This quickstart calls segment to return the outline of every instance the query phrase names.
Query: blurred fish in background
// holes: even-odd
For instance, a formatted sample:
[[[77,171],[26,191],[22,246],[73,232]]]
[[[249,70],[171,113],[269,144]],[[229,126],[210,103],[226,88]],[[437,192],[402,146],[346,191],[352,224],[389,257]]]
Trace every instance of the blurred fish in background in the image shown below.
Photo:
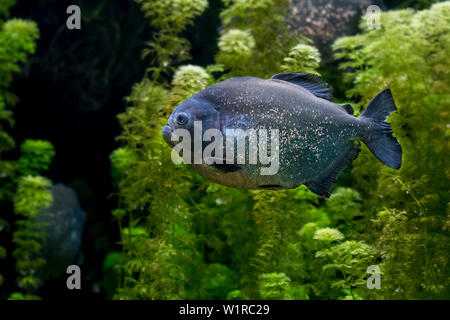
[[[58,277],[64,273],[69,265],[75,264],[79,265],[83,263],[83,255],[80,250],[82,242],[82,237],[86,219],[86,215],[80,205],[77,195],[73,189],[61,183],[51,186],[51,191],[53,198],[52,204],[48,208],[42,209],[36,219],[39,222],[44,222],[46,225],[46,236],[43,242],[41,252],[42,257],[46,260],[46,264],[40,269],[39,273],[40,278],[44,280]]]

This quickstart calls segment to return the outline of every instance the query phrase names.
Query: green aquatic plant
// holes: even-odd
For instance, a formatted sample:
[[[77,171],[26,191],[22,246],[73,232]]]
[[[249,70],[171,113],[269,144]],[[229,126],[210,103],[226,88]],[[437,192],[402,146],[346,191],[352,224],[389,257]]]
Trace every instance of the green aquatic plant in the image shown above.
[[[201,281],[199,289],[199,298],[216,299],[223,299],[227,298],[228,294],[234,291],[238,286],[238,280],[236,272],[232,270],[224,264],[218,263],[213,263],[205,265],[203,274],[203,278]]]
[[[325,243],[331,243],[335,241],[339,241],[343,239],[344,239],[344,235],[338,230],[333,228],[323,228],[323,229],[316,230],[314,234],[313,239],[318,240]]]
[[[254,47],[255,47],[255,42],[253,37],[249,31],[247,31],[236,29],[230,29],[225,33],[221,35],[218,42],[219,52],[216,57],[216,61],[221,64],[225,65],[232,69],[234,73],[235,72],[246,67],[245,65],[249,60],[252,56]]]
[[[53,145],[49,141],[43,140],[35,140],[27,139],[21,144],[20,148],[21,152],[21,156],[18,162],[18,171],[23,175],[36,175],[43,171],[48,170],[50,163],[51,165],[52,160],[55,155],[55,151]]]
[[[246,300],[249,298],[243,294],[240,290],[234,290],[227,294],[227,300]]]
[[[283,273],[265,273],[260,276],[259,284],[259,288],[260,296],[264,299],[281,299],[286,298],[286,296],[289,286],[290,279]]]
[[[362,234],[367,231],[367,226],[370,222],[366,214],[362,209],[362,198],[359,192],[351,188],[337,187],[331,196],[325,204],[326,210],[330,215],[333,225],[340,229],[348,237],[358,237]]]
[[[29,55],[34,53],[36,49],[36,42],[39,36],[39,31],[36,23],[27,20],[14,18],[9,20],[9,9],[17,2],[13,0],[0,1],[0,210],[2,213],[0,220],[0,232],[4,232],[9,236],[9,227],[12,223],[8,219],[8,213],[11,209],[11,200],[14,196],[17,184],[18,174],[17,170],[18,164],[16,160],[4,155],[9,151],[13,150],[16,146],[14,138],[10,135],[9,131],[15,122],[11,108],[18,103],[18,97],[9,90],[14,75],[21,71],[21,67],[27,60]],[[5,259],[8,253],[5,247],[6,243],[0,243],[0,259]],[[3,268],[0,268],[0,287],[4,281]]]
[[[135,158],[133,151],[125,147],[120,147],[113,151],[110,156],[111,168],[111,175],[113,179],[114,187],[117,188],[121,180],[125,178],[125,173],[132,169]],[[112,212],[114,216],[118,216],[123,215],[118,212],[116,213]],[[116,209],[122,212],[124,210]]]
[[[204,67],[188,65],[179,66],[180,61],[175,59],[164,60],[167,66],[153,60],[149,70],[171,70],[172,78],[154,77],[152,81],[146,78],[134,86],[127,100],[129,107],[118,118],[122,127],[118,141],[123,145],[111,154],[112,172],[117,189],[118,208],[111,213],[120,227],[122,251],[115,261],[118,286],[114,299],[354,299],[405,297],[423,297],[426,292],[432,292],[435,297],[444,296],[442,272],[446,269],[445,234],[448,230],[448,214],[440,200],[424,189],[429,183],[426,171],[442,170],[441,158],[420,169],[405,162],[399,174],[379,166],[364,148],[353,168],[352,177],[334,190],[329,200],[320,199],[303,186],[293,190],[273,191],[262,190],[252,191],[223,187],[207,181],[183,165],[175,165],[171,160],[171,151],[161,137],[161,128],[176,105],[204,87],[232,76],[254,76],[267,77],[282,71],[317,72],[320,61],[319,53],[305,41],[289,36],[282,25],[287,1],[235,1],[225,1],[226,8],[221,13],[223,28],[219,37],[216,64]],[[414,155],[407,126],[401,127],[416,116],[417,105],[400,90],[411,89],[399,67],[390,64],[393,57],[404,60],[399,48],[389,45],[390,59],[380,51],[399,36],[409,48],[410,35],[404,39],[400,32],[409,28],[396,25],[416,16],[412,11],[383,13],[382,21],[395,30],[368,30],[357,36],[340,40],[335,44],[351,99],[361,98],[360,102],[352,102],[359,112],[382,86],[390,84],[400,112],[390,117],[406,154]],[[445,85],[437,79],[444,76],[438,65],[446,61],[440,44],[433,43],[440,49],[428,52],[427,58],[435,62],[434,76],[437,93],[429,100],[420,96],[420,103],[430,108],[431,102],[437,102],[440,114],[444,115]],[[365,285],[368,277],[367,267],[378,264],[382,272],[382,290],[368,290]],[[419,292],[417,281],[400,274],[402,265],[410,277],[418,275],[423,279]],[[176,57],[178,48],[168,46],[164,55]],[[157,25],[158,34],[166,32],[170,24]],[[427,133],[416,134],[424,149]],[[441,154],[446,148],[433,142],[432,148]],[[437,219],[431,219],[430,211],[442,208]],[[407,252],[413,252],[414,263],[407,263]],[[169,12],[166,21],[174,21],[176,12]],[[443,199],[443,191],[433,187],[432,191]],[[433,18],[443,19],[442,13],[433,12]],[[434,241],[426,240],[431,233],[436,237]],[[420,256],[427,257],[426,263],[419,260]],[[426,222],[426,232],[420,227]]]
[[[148,48],[143,51],[143,57],[150,55],[152,64],[148,71],[152,72],[152,78],[158,81],[161,74],[166,75],[171,73],[174,65],[188,59],[189,57],[190,44],[188,40],[180,36],[187,26],[193,23],[194,18],[201,14],[205,10],[208,5],[207,0],[134,0],[140,4],[145,16],[149,19],[150,27],[156,30],[152,40],[147,43]]]
[[[124,145],[111,154],[112,170],[118,191],[119,208],[113,211],[114,218],[118,220],[121,231],[122,247],[122,257],[117,267],[119,274],[119,287],[114,298],[125,299],[173,299],[183,297],[187,270],[181,267],[197,257],[192,251],[194,243],[190,231],[192,215],[186,201],[186,196],[191,188],[190,175],[185,168],[174,166],[171,160],[170,151],[166,147],[160,133],[172,106],[209,84],[209,75],[203,68],[195,66],[185,66],[178,69],[173,80],[171,89],[167,89],[167,81],[164,77],[172,74],[176,65],[189,57],[189,42],[179,35],[192,22],[194,18],[205,10],[208,1],[202,0],[178,1],[157,1],[137,0],[145,14],[150,20],[150,25],[156,31],[143,55],[152,55],[151,65],[148,69],[154,82],[146,79],[135,85],[127,101],[130,105],[126,112],[118,116],[123,131],[117,139]]]
[[[313,73],[317,73],[317,69],[319,68],[321,60],[321,56],[318,50],[314,47],[310,45],[300,43],[293,47],[289,52],[288,56],[283,59],[283,63],[281,66],[281,70],[285,72],[294,72]]]
[[[283,213],[283,207],[279,205],[285,200],[286,194],[281,192],[265,191],[255,191],[253,197],[254,203],[252,215],[253,214],[260,241],[260,246],[256,253],[254,263],[257,269],[263,272],[271,269],[276,261],[274,258],[275,254],[279,249],[281,244],[280,223]]]
[[[145,81],[135,86],[128,100],[132,105],[119,119],[124,129],[119,139],[126,144],[126,149],[114,152],[111,157],[113,168],[119,172],[122,179],[118,181],[120,212],[114,216],[124,223],[128,220],[128,227],[123,227],[121,232],[124,256],[119,267],[123,278],[116,297],[123,299],[149,298],[170,299],[179,297],[183,287],[183,271],[180,267],[180,260],[189,259],[189,250],[190,246],[189,233],[185,230],[189,223],[190,214],[182,197],[189,189],[189,182],[184,169],[175,167],[170,159],[170,151],[166,149],[160,133],[165,108],[170,104],[169,91]],[[180,248],[185,248],[184,253],[179,253]]]
[[[8,300],[41,300],[40,297],[37,296],[32,294],[23,294],[19,292],[13,292],[8,298]]]
[[[338,288],[344,291],[349,291],[353,299],[357,297],[354,292],[356,288],[365,286],[367,279],[367,267],[374,264],[376,251],[373,247],[361,241],[348,240],[344,242],[336,244],[330,246],[332,241],[338,241],[342,239],[342,233],[339,238],[336,233],[334,237],[330,237],[332,228],[320,236],[315,238],[323,241],[325,234],[329,235],[324,240],[329,244],[325,248],[316,252],[315,257],[323,261],[322,267],[323,273],[331,273],[328,283],[333,288]],[[322,230],[318,230],[316,234]]]
[[[287,32],[285,20],[289,1],[285,0],[253,0],[249,1],[245,0],[226,0],[224,3],[226,7],[220,14],[223,26],[222,35],[219,41],[219,52],[217,56],[217,61],[224,64],[226,68],[229,72],[228,76],[248,76],[269,77],[280,71],[280,62],[288,55],[289,49],[300,39],[291,35]],[[237,56],[247,58],[240,63],[229,54],[231,51]],[[232,41],[237,41],[237,46],[231,47]],[[237,33],[236,30],[241,30],[241,33]],[[250,49],[252,53],[250,57]]]
[[[24,63],[27,59],[28,55],[34,53],[36,48],[36,41],[39,36],[39,31],[35,22],[14,18],[1,23],[0,26],[0,46],[2,50],[0,53],[0,58],[2,62],[2,66],[0,70],[1,75],[0,86],[0,111],[7,105],[14,105],[17,101],[17,97],[6,89],[11,85],[13,75],[20,71],[20,64]]]
[[[197,66],[190,65],[186,65],[178,68],[173,77],[171,84],[172,88],[170,96],[172,101],[175,106],[179,103],[191,96],[192,94],[204,89],[207,85],[211,83],[211,77],[204,68]]]
[[[206,0],[170,0],[162,1],[136,0],[137,3],[141,4],[142,11],[144,11],[144,15],[149,19],[151,26],[159,29],[170,30],[178,33],[184,30],[186,26],[193,22],[194,18],[202,13],[206,8],[208,4]]]
[[[170,150],[161,138],[160,130],[175,105],[220,78],[214,78],[215,71],[223,72],[223,64],[228,75],[261,75],[262,68],[256,66],[270,57],[273,70],[269,74],[280,72],[283,59],[289,54],[285,47],[271,55],[276,42],[290,43],[294,40],[287,35],[269,38],[273,43],[262,46],[263,36],[254,32],[263,28],[281,28],[277,19],[260,19],[268,9],[281,12],[286,3],[269,1],[263,5],[259,3],[249,11],[241,11],[248,3],[231,1],[221,17],[227,27],[219,39],[219,52],[215,59],[218,64],[203,68],[196,66],[181,66],[174,74],[170,89],[165,89],[145,79],[134,87],[128,101],[130,106],[125,113],[119,116],[123,131],[119,139],[124,144],[111,155],[113,172],[118,188],[119,209],[112,211],[121,228],[123,253],[118,267],[122,274],[116,298],[126,299],[141,298],[201,298],[266,298],[307,299],[315,295],[311,288],[320,278],[318,274],[319,262],[314,261],[314,253],[318,248],[312,237],[316,230],[330,225],[332,221],[316,196],[304,187],[280,192],[237,190],[216,185],[206,181],[182,165],[175,166],[170,159]],[[252,22],[243,29],[239,19],[247,16]],[[309,239],[302,225],[314,226]],[[257,52],[258,40],[264,51],[271,47],[271,54]],[[318,66],[308,60],[302,64],[312,70]],[[313,47],[307,47],[313,59],[317,58]],[[300,57],[296,57],[299,66],[302,62]],[[247,58],[250,63],[241,63]],[[254,33],[260,38],[253,38]]]
[[[8,18],[10,9],[16,2],[16,0],[3,0],[0,4],[0,18]]]
[[[18,101],[18,97],[8,90],[14,75],[21,70],[21,65],[26,62],[28,56],[36,51],[36,42],[39,36],[39,31],[35,23],[27,20],[17,19],[1,20],[8,15],[8,8],[13,5],[15,1],[2,2],[0,9],[1,16],[0,17],[0,179],[2,183],[0,190],[0,201],[11,197],[14,189],[14,178],[16,166],[15,162],[2,157],[2,153],[11,150],[15,148],[15,142],[8,132],[9,128],[14,125],[13,113],[9,108],[15,105]]]
[[[369,218],[375,218],[378,212],[403,212],[405,228],[403,234],[405,241],[405,250],[409,252],[408,258],[396,249],[395,242],[384,243],[384,251],[399,255],[395,258],[386,258],[383,267],[393,275],[391,291],[382,291],[381,298],[443,298],[448,296],[449,285],[439,285],[446,282],[450,268],[448,251],[449,235],[445,227],[448,220],[448,187],[450,178],[447,157],[449,152],[448,135],[448,106],[450,102],[450,84],[448,72],[450,41],[450,1],[434,4],[430,9],[416,12],[410,9],[381,13],[382,29],[366,30],[361,23],[363,32],[356,36],[339,39],[334,45],[337,58],[341,60],[341,69],[346,70],[344,79],[353,85],[348,92],[348,97],[360,97],[360,107],[367,104],[371,96],[386,87],[391,88],[398,110],[389,118],[403,149],[403,164],[399,172],[377,165],[376,160],[367,156],[368,151],[365,147],[354,164],[353,174],[357,189],[365,200],[362,204],[362,210],[366,211]],[[388,236],[382,232],[370,235],[375,240]],[[394,220],[387,219],[384,231],[389,229]],[[395,213],[393,217],[402,217]]]
[[[50,206],[53,199],[50,189],[51,185],[51,181],[41,176],[24,176],[19,179],[17,192],[14,198],[14,213],[23,218],[16,221],[17,229],[13,234],[13,241],[17,246],[13,253],[13,255],[16,260],[16,268],[19,274],[18,283],[19,287],[28,292],[38,289],[43,284],[38,275],[38,269],[45,264],[45,260],[40,255],[40,250],[45,237],[45,230],[46,224],[43,222],[39,222],[35,219],[42,209]]]
[[[410,249],[418,239],[415,235],[408,232],[408,219],[406,211],[399,211],[394,209],[379,211],[375,222],[375,226],[381,229],[377,244],[383,262],[381,266],[383,273],[383,283],[380,295],[385,298],[394,297],[398,298],[403,297],[407,294],[413,293],[416,280],[403,276],[404,273],[410,273],[414,267],[412,264],[405,264],[404,261],[409,260],[411,254]]]

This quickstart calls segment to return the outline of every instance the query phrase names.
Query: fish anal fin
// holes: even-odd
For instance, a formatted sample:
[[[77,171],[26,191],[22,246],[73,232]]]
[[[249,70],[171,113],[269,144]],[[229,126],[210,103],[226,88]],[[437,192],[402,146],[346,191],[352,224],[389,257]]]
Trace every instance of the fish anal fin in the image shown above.
[[[342,170],[346,167],[357,157],[360,150],[360,143],[356,141],[352,141],[347,149],[342,155],[339,160],[335,161],[328,170],[328,172],[320,179],[310,181],[304,184],[309,190],[318,195],[326,198],[330,197],[330,190],[333,185],[337,180],[338,176]]]
[[[324,99],[331,100],[333,97],[333,92],[331,88],[326,81],[319,76],[314,74],[293,72],[291,73],[280,73],[275,75],[270,78],[273,80],[280,80],[288,82],[299,86],[307,90],[316,96]]]
[[[305,186],[312,192],[322,197],[329,198],[330,196],[329,189],[330,191],[331,186],[326,183],[322,181],[318,182],[310,181],[312,182],[306,183],[305,182]]]

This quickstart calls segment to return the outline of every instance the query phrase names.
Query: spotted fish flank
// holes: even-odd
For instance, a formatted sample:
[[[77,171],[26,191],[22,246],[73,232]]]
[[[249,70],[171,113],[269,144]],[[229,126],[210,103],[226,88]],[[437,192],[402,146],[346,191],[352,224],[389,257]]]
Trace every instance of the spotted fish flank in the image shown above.
[[[353,116],[353,111],[350,105],[341,106],[331,102],[332,90],[324,80],[316,75],[299,73],[282,73],[274,76],[270,79],[262,79],[254,77],[235,77],[213,85],[188,98],[175,109],[163,129],[163,137],[172,148],[174,144],[171,140],[174,130],[184,128],[194,135],[194,121],[202,121],[202,132],[212,128],[220,130],[225,137],[228,128],[245,130],[252,129],[279,129],[279,171],[273,175],[262,175],[260,169],[265,166],[259,161],[255,164],[248,163],[242,164],[212,163],[192,164],[193,169],[209,180],[226,186],[251,189],[275,189],[294,188],[303,184],[318,195],[328,197],[330,189],[340,172],[356,158],[359,151],[360,141],[364,142],[379,160],[391,168],[398,169],[401,164],[401,147],[393,136],[390,124],[385,121],[389,114],[396,109],[391,93],[388,89],[381,91],[370,103],[359,118]],[[203,149],[209,143],[203,142]]]

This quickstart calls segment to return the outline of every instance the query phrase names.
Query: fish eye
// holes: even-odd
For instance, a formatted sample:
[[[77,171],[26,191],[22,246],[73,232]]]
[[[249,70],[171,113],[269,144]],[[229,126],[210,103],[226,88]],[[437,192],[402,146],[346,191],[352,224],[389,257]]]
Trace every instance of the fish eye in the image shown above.
[[[177,123],[181,125],[183,125],[187,123],[188,121],[188,116],[186,114],[182,113],[181,113],[177,116],[176,121]]]

